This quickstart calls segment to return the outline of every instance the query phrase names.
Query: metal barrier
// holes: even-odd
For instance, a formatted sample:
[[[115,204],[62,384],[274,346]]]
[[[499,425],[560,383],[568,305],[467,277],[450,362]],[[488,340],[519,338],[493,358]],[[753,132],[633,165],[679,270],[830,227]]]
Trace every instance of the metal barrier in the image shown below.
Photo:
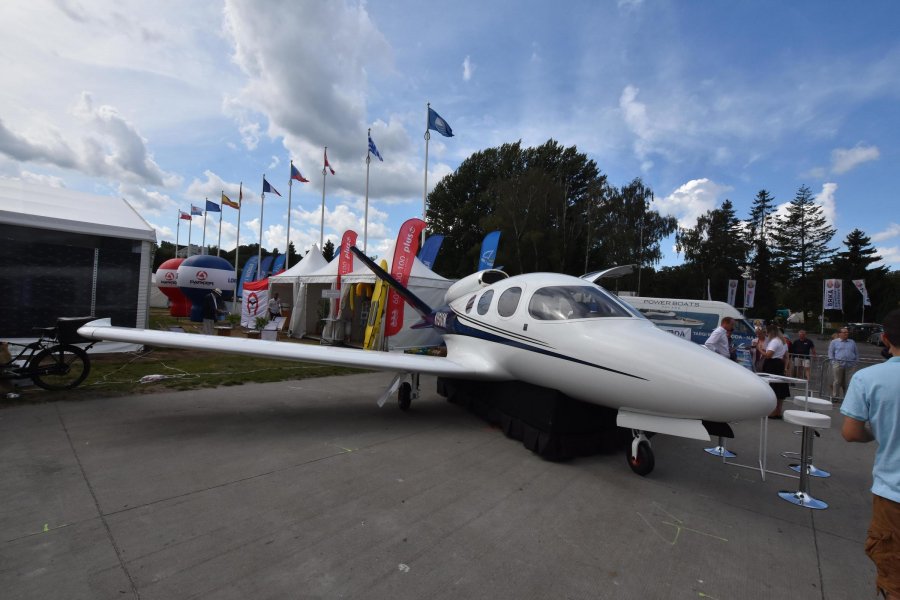
[[[789,370],[786,374],[800,378],[806,378],[807,374],[804,367],[795,367],[793,358],[809,358],[810,362],[809,373],[809,391],[819,397],[839,401],[844,396],[841,392],[837,397],[833,397],[834,368],[831,360],[826,356],[807,357],[791,354],[785,358]],[[860,369],[883,362],[883,359],[867,358],[860,358],[853,364],[848,375],[848,381],[853,374]],[[792,386],[799,393],[802,389]]]

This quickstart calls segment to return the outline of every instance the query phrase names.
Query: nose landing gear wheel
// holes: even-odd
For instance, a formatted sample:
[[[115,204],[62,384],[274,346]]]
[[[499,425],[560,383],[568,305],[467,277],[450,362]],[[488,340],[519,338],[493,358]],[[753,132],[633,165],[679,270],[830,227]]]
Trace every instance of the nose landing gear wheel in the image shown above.
[[[635,450],[629,449],[626,455],[628,463],[633,472],[639,475],[644,476],[648,475],[653,469],[655,465],[655,461],[654,454],[648,441],[639,441]]]
[[[398,405],[401,411],[407,411],[411,408],[412,394],[412,385],[408,382],[402,382],[398,389]]]

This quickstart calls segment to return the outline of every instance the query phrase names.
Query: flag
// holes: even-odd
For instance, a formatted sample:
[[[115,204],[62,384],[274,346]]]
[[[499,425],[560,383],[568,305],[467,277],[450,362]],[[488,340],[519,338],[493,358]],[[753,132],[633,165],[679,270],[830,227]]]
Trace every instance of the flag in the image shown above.
[[[240,183],[239,192],[239,204],[242,203],[242,198],[243,200],[242,193],[242,182]]]
[[[434,110],[429,107],[428,110],[428,125],[427,129],[432,129],[447,137],[452,137],[453,133],[451,128],[447,122],[442,118]]]
[[[295,166],[291,163],[291,173],[290,178],[293,180],[297,180],[304,183],[310,181],[305,178]]]
[[[407,286],[417,252],[421,235],[426,226],[425,222],[415,217],[406,221],[401,227],[398,235],[390,274],[403,286]],[[392,287],[388,293],[383,319],[384,325],[384,337],[390,337],[396,335],[402,329],[404,314],[404,300]]]
[[[378,150],[370,135],[368,138],[368,151],[372,154],[376,156],[380,161],[384,161]]]
[[[262,192],[265,193],[270,192],[275,194],[279,196],[281,196],[281,194],[264,178],[263,184],[263,188]]]
[[[745,280],[744,308],[753,308],[754,306],[755,296],[756,280]]]
[[[223,193],[221,198],[222,204],[231,207],[235,209],[240,209],[240,204],[231,200]]]
[[[479,271],[493,268],[495,259],[501,233],[499,230],[488,233],[484,238],[482,242],[478,270]]]
[[[871,306],[870,299],[868,295],[864,280],[860,279],[861,280],[851,280],[861,294],[863,298],[863,302],[864,306]]]
[[[206,203],[206,211],[209,212],[221,212],[221,209],[219,205],[212,201],[207,200]]]
[[[331,166],[328,160],[327,155],[327,149],[326,147],[324,154],[324,164],[323,173],[325,168],[329,169],[332,175],[336,175],[334,170]]]
[[[192,219],[191,215],[182,211],[179,211],[179,218],[181,219],[188,220],[192,220]]]
[[[738,280],[728,280],[727,303],[735,307],[736,296],[738,285]]]
[[[201,208],[191,205],[191,215],[194,216],[203,216],[203,212]]]
[[[838,279],[827,279],[824,281],[823,300],[823,310],[843,310],[842,301],[842,280]]]

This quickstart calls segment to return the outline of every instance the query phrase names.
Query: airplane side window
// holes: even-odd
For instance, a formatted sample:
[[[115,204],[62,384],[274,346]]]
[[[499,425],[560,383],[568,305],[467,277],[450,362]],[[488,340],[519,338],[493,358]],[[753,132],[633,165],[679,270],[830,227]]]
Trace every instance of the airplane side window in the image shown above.
[[[522,289],[518,287],[514,287],[504,291],[500,296],[498,300],[497,310],[499,315],[502,317],[508,317],[513,315],[519,303],[521,297]]]
[[[541,288],[534,293],[529,304],[529,312],[534,319],[545,320],[562,320],[607,317],[633,317],[632,313],[600,289],[592,286],[556,286],[552,287]]]
[[[489,308],[493,295],[494,291],[490,289],[486,290],[478,300],[477,307],[477,311],[479,315],[485,315]]]
[[[471,296],[466,305],[465,310],[467,314],[471,312],[471,310],[474,305],[476,297],[474,294],[473,296]]]

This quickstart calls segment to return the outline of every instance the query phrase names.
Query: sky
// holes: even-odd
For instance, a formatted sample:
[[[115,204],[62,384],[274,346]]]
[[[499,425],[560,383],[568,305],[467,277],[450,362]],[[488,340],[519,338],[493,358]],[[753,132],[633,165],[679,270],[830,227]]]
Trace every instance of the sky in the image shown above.
[[[739,218],[747,218],[755,194],[764,188],[783,206],[806,184],[837,233],[831,244],[836,249],[855,227],[869,235],[887,267],[900,270],[900,205],[894,176],[900,169],[900,37],[896,33],[900,4],[889,0],[858,3],[831,1],[681,2],[654,0],[544,2],[529,0],[477,2],[258,0],[136,1],[32,0],[0,2],[0,54],[5,80],[0,89],[0,177],[124,198],[157,230],[158,241],[175,241],[178,211],[243,192],[239,241],[245,244],[259,241],[262,176],[282,195],[266,194],[262,212],[263,246],[283,251],[287,241],[290,160],[310,182],[290,185],[290,240],[300,252],[320,240],[324,147],[336,175],[325,177],[324,238],[338,244],[345,229],[355,230],[371,255],[387,249],[405,219],[422,216],[427,102],[452,126],[454,138],[431,132],[427,184],[429,189],[474,152],[518,140],[531,147],[552,139],[585,153],[615,187],[639,177],[655,192],[654,208],[690,228],[699,216],[730,198]],[[234,248],[239,213],[223,208],[222,248]],[[385,160],[370,163],[367,229],[365,222],[367,129]],[[682,263],[671,239],[665,241],[663,266]],[[206,243],[218,241],[218,214],[209,215]],[[202,240],[203,218],[194,217],[191,242]]]

